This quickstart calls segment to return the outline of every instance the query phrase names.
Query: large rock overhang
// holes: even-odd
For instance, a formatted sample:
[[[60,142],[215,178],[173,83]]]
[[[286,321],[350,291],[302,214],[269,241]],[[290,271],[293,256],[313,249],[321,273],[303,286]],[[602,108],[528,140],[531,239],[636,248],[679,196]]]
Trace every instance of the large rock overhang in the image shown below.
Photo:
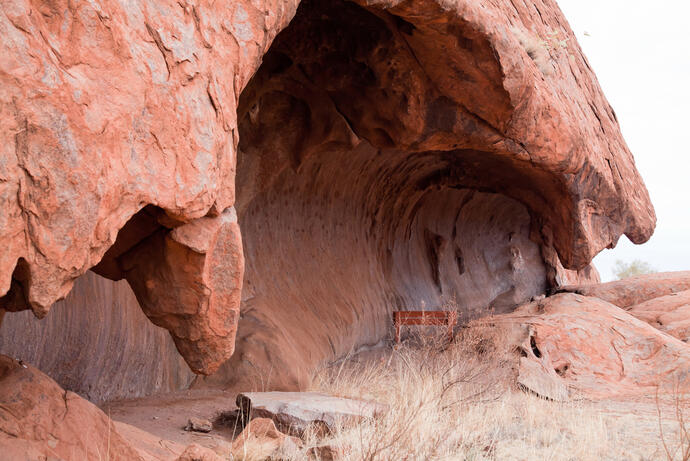
[[[32,3],[16,0],[3,3],[0,73],[1,201],[0,305],[7,311],[30,309],[41,318],[89,268],[112,280],[127,279],[149,319],[170,331],[179,350],[194,372],[212,373],[231,355],[239,321],[241,350],[215,379],[223,379],[254,362],[309,364],[381,338],[386,333],[389,309],[454,301],[471,316],[491,305],[506,309],[552,286],[588,277],[588,263],[601,249],[615,245],[622,233],[638,244],[652,236],[655,214],[613,113],[555,1],[537,0],[520,5],[459,1],[345,2],[238,2],[212,5],[175,2]],[[240,303],[244,303],[247,321],[240,320]],[[247,269],[241,302],[245,257]]]

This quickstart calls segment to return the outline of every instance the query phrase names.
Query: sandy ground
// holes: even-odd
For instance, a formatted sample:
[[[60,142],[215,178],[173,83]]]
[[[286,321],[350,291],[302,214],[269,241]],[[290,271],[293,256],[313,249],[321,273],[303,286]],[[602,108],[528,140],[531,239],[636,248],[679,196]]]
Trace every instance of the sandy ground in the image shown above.
[[[125,437],[133,441],[136,447],[148,452],[161,459],[174,459],[190,444],[195,443],[212,449],[220,454],[227,454],[235,434],[231,428],[214,426],[214,430],[208,434],[195,432],[185,431],[184,428],[189,418],[194,417],[213,421],[220,412],[234,410],[237,391],[194,389],[139,399],[108,402],[100,407],[115,421],[119,432]]]

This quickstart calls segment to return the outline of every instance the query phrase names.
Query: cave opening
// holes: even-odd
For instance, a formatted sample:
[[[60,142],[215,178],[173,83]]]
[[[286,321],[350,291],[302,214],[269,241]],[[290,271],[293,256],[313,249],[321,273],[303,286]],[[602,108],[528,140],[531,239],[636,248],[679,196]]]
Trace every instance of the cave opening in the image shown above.
[[[420,29],[407,19],[342,0],[302,2],[291,24],[277,36],[259,68],[240,96],[238,112],[239,142],[236,184],[238,221],[241,226],[246,265],[235,355],[208,382],[223,383],[250,379],[276,389],[301,387],[309,377],[299,372],[311,369],[312,365],[379,342],[389,333],[391,310],[456,306],[465,320],[489,311],[504,311],[546,290],[546,272],[538,244],[529,239],[533,217],[525,203],[545,201],[545,190],[559,188],[545,173],[505,159],[478,141],[479,133],[491,131],[489,123],[437,89],[437,83],[420,61],[421,46],[434,31]],[[467,85],[495,78],[490,47],[471,31],[454,26],[451,36],[464,51]],[[486,97],[496,108],[502,104],[500,91],[486,82]]]

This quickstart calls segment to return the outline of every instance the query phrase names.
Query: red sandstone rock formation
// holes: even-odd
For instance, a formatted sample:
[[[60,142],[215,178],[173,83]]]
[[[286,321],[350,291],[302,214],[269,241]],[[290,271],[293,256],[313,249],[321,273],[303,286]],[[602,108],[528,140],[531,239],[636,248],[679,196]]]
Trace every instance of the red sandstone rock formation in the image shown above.
[[[18,461],[44,459],[60,459],[69,461],[107,459],[115,461],[143,461],[138,453],[118,432],[109,418],[94,405],[73,393],[62,389],[52,380],[34,368],[0,355],[0,446],[2,450],[1,459]]]
[[[5,246],[0,258],[0,306],[7,311],[29,309],[42,318],[89,268],[112,280],[127,279],[149,320],[169,330],[180,353],[196,373],[212,373],[231,355],[239,321],[238,352],[214,379],[223,383],[254,373],[288,388],[302,382],[313,364],[385,337],[390,310],[425,303],[432,307],[454,298],[468,318],[492,308],[504,311],[551,286],[597,278],[587,265],[599,250],[614,245],[622,233],[638,244],[650,237],[656,220],[648,196],[619,130],[617,120],[554,0],[536,0],[520,4],[462,1],[342,1],[264,2],[202,3],[165,1],[80,3],[10,0],[0,5],[0,137],[5,141],[0,148],[0,238]],[[542,40],[556,32],[567,45],[544,47]]]
[[[153,322],[170,330],[180,351],[197,372],[212,372],[232,351],[243,268],[239,230],[233,219],[236,132],[235,101],[276,32],[285,26],[297,7],[267,2],[261,13],[245,2],[215,7],[174,2],[75,4],[65,1],[51,2],[14,0],[2,3],[0,79],[0,132],[3,139],[0,194],[3,212],[0,233],[5,249],[0,255],[0,290],[3,308],[11,311],[31,308],[37,316],[44,317],[53,303],[68,293],[75,279],[98,264],[97,271],[113,279],[137,277],[137,295]],[[172,293],[178,285],[187,288],[186,296],[173,304],[147,303],[162,290]],[[172,273],[152,273],[143,280],[138,271],[156,260],[161,268],[171,263]],[[208,228],[191,240],[183,235],[200,227]],[[126,258],[140,252],[143,257],[133,263]],[[224,271],[224,280],[218,281],[218,271]]]
[[[690,271],[671,272],[647,274],[601,284],[570,285],[561,287],[558,291],[578,293],[587,296],[596,297],[622,308],[629,309],[636,305],[664,296],[682,292],[690,289]]]
[[[194,444],[186,448],[185,450],[176,461],[223,461],[223,458],[218,455],[211,450],[207,448]]]
[[[596,297],[609,302],[627,310],[629,314],[648,323],[658,329],[686,342],[690,341],[690,272],[680,272],[656,273],[632,277],[603,284],[596,284],[574,285],[562,287],[558,291],[579,293],[588,296]]]
[[[238,459],[280,459],[294,457],[296,452],[301,444],[301,440],[295,437],[289,436],[277,429],[273,420],[259,417],[251,420],[243,430],[237,437],[233,443],[231,454]]]
[[[498,338],[506,351],[519,350],[522,355],[519,366],[519,381],[530,390],[549,398],[560,400],[568,396],[567,388],[571,397],[585,396],[598,398],[637,394],[653,395],[659,386],[671,387],[676,384],[684,388],[690,387],[690,378],[687,373],[690,368],[690,345],[653,327],[620,308],[600,299],[570,293],[560,294],[522,306],[512,313],[479,320],[472,325],[478,328],[490,327],[492,337]]]
[[[78,279],[66,299],[55,304],[46,318],[37,320],[30,311],[8,314],[0,326],[0,351],[8,356],[18,358],[49,374],[60,385],[98,404],[108,400],[139,397],[156,393],[170,392],[189,386],[195,376],[180,357],[168,332],[148,322],[126,281],[112,282],[88,271],[84,276]]]
[[[193,444],[186,447],[171,440],[165,440],[129,425],[113,421],[98,407],[72,392],[64,390],[51,379],[33,367],[0,354],[0,459],[15,461],[33,461],[41,459],[71,461],[97,460],[132,461],[217,461],[224,459],[210,449]]]
[[[690,291],[688,290],[656,298],[633,306],[628,309],[629,313],[639,319],[647,322],[656,328],[687,343],[690,343]]]

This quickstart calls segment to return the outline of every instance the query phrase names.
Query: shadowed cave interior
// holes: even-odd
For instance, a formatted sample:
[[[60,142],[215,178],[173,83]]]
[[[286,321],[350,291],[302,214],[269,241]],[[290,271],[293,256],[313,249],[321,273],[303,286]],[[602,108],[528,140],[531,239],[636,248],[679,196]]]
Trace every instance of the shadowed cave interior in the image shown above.
[[[467,109],[470,104],[456,99],[459,93],[490,113],[510,110],[498,82],[502,78],[490,46],[471,29],[437,30],[441,41],[451,39],[462,68],[453,70],[468,79],[453,86],[455,97],[440,94],[433,75],[421,65],[417,55],[433,40],[434,28],[421,31],[404,19],[341,1],[323,2],[304,0],[291,24],[277,36],[262,65],[241,94],[238,111],[239,147],[236,183],[238,219],[242,232],[246,266],[235,354],[215,375],[195,380],[194,386],[243,385],[256,389],[293,389],[305,386],[314,367],[362,347],[376,345],[391,334],[391,311],[401,309],[435,308],[455,302],[464,321],[492,310],[502,312],[546,290],[550,272],[542,256],[544,244],[535,236],[547,210],[556,222],[569,212],[549,207],[551,203],[568,205],[565,189],[557,178],[531,164],[497,154],[492,146],[480,144],[478,133],[494,130],[489,116]],[[70,296],[40,323],[27,311],[9,315],[1,326],[0,351],[33,362],[65,386],[95,401],[143,395],[188,387],[193,378],[165,331],[151,324],[134,306],[137,301],[124,281],[112,282],[90,273],[78,280]],[[161,229],[161,210],[148,206],[131,219],[95,271],[114,281],[123,277],[114,261]],[[138,371],[124,365],[135,357],[163,362]],[[97,374],[80,351],[85,344],[97,350],[87,356],[99,361]],[[73,319],[84,303],[83,312],[84,323]],[[97,321],[102,314],[123,320]]]
[[[531,218],[527,206],[506,194],[513,190],[520,199],[530,192],[532,180],[555,188],[555,181],[499,158],[493,153],[465,147],[453,101],[434,94],[434,86],[418,64],[406,38],[414,33],[414,26],[389,14],[378,16],[350,2],[303,2],[292,24],[276,38],[262,65],[241,95],[238,113],[240,138],[236,186],[238,219],[242,229],[246,268],[236,353],[207,383],[220,384],[248,380],[250,386],[291,389],[305,384],[314,365],[364,346],[373,346],[390,334],[391,310],[433,308],[456,302],[464,320],[492,310],[505,311],[546,289],[546,272],[538,244],[530,240]]]

